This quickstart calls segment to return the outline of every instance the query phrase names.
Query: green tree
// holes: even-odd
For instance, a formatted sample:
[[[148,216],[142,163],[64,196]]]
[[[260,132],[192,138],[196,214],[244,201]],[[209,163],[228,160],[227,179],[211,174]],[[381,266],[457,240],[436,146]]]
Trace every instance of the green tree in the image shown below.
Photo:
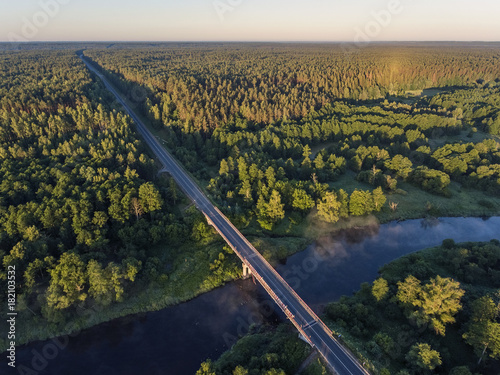
[[[302,155],[304,159],[309,159],[311,155],[311,149],[309,145],[305,145],[303,148],[303,153]]]
[[[222,159],[220,163],[219,174],[220,175],[224,175],[229,173],[229,167],[227,161],[224,159]]]
[[[216,373],[213,365],[211,360],[208,360],[202,363],[200,368],[196,373],[196,375],[216,375]]]
[[[374,207],[377,212],[381,210],[385,203],[386,203],[387,199],[383,192],[381,187],[379,187],[374,190],[372,194],[373,204]]]
[[[421,283],[418,279],[411,275],[409,275],[403,282],[401,281],[397,282],[398,290],[396,296],[398,301],[402,304],[407,307],[409,306],[413,306],[415,302],[419,296],[421,292]]]
[[[408,353],[405,358],[410,364],[427,372],[433,370],[442,364],[440,353],[436,350],[432,350],[430,345],[426,343],[418,343],[413,345]]]
[[[411,173],[413,164],[408,158],[401,155],[395,155],[393,158],[385,161],[385,167],[391,170],[396,172],[397,176],[403,178],[401,179],[406,179],[409,175]]]
[[[113,287],[109,273],[105,271],[102,267],[100,263],[95,260],[90,260],[87,266],[87,271],[89,283],[89,295],[102,305],[108,305],[112,302],[113,298],[111,292]]]
[[[37,275],[42,275],[43,269],[45,265],[43,261],[39,259],[36,259],[28,265],[24,274],[25,286],[30,290],[34,287],[36,283]]]
[[[293,193],[293,198],[292,207],[300,211],[304,212],[310,210],[313,206],[314,208],[314,201],[312,198],[305,190],[301,189],[295,189]]]
[[[500,359],[500,324],[492,321],[481,321],[472,323],[471,323],[467,331],[463,336],[466,342],[474,348],[479,357],[478,365],[482,360],[487,352],[491,358]]]
[[[264,229],[271,230],[274,223],[275,223],[284,218],[285,214],[284,208],[284,204],[281,203],[281,196],[278,191],[274,190],[273,189],[269,202],[266,202],[263,196],[259,196],[256,208],[257,212],[258,220],[260,224]]]
[[[170,177],[172,178],[169,178],[169,189],[170,195],[172,199],[174,205],[176,205],[178,197],[178,188],[174,178]]]
[[[429,280],[431,281],[424,286],[415,306],[419,308],[415,314],[418,324],[422,325],[428,323],[435,333],[444,336],[446,323],[447,324],[456,322],[454,316],[463,308],[460,301],[465,292],[460,288],[460,284],[456,281],[450,278],[437,277]]]
[[[484,296],[476,300],[471,304],[472,310],[472,320],[476,322],[489,321],[494,321],[499,315],[499,307],[493,300],[490,296]]]
[[[266,215],[272,222],[276,222],[284,218],[285,214],[284,208],[284,204],[281,203],[281,195],[277,190],[273,190],[268,204],[267,206]]]
[[[373,201],[372,194],[368,191],[363,191],[357,189],[350,195],[349,209],[350,213],[355,216],[361,216],[373,212]]]
[[[393,352],[394,348],[394,340],[388,335],[384,333],[380,332],[378,332],[378,333],[374,335],[373,339],[378,346],[387,354],[391,354]]]
[[[248,370],[247,370],[241,366],[237,366],[233,371],[233,375],[247,375],[249,374]]]
[[[472,302],[472,312],[471,321],[466,332],[463,336],[466,342],[474,348],[479,357],[478,365],[482,360],[487,352],[491,358],[500,359],[500,323],[495,322],[499,315],[499,306],[495,304],[492,298],[488,296],[484,296]]]
[[[88,295],[84,291],[86,285],[87,277],[84,263],[77,254],[67,252],[62,254],[58,264],[50,272],[51,278],[49,287],[47,291],[47,302],[49,307],[53,307],[57,309],[65,309],[79,301],[84,301]]]
[[[144,213],[147,213],[155,211],[160,210],[162,206],[162,201],[161,196],[159,192],[154,185],[150,182],[142,184],[139,188],[139,201],[140,205],[143,209]]]
[[[418,326],[423,326],[429,323],[429,328],[433,329],[435,333],[443,336],[445,336],[445,325],[456,322],[454,316],[461,310],[462,306],[460,301],[465,292],[460,288],[460,284],[451,278],[443,278],[438,275],[422,287],[419,281],[412,276],[407,277],[403,283],[399,282],[398,287],[397,299],[405,306],[408,307],[407,311],[410,319],[415,320]]]
[[[318,214],[321,219],[326,222],[331,223],[336,223],[340,217],[340,213],[341,203],[338,201],[337,196],[334,192],[326,192],[322,199],[317,203]]]
[[[238,193],[243,196],[246,202],[252,202],[252,187],[249,180],[244,180],[241,188]]]
[[[379,278],[373,282],[372,293],[372,294],[375,298],[377,302],[379,302],[386,298],[389,291],[389,289],[388,282],[383,278]]]
[[[276,174],[273,167],[269,166],[265,173],[267,181],[267,185],[271,188],[273,188],[275,184],[276,180]]]

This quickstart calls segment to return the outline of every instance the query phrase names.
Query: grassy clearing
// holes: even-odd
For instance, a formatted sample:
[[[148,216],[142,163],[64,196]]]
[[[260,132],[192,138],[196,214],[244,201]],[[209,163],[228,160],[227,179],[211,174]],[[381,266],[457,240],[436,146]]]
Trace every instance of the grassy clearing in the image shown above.
[[[387,195],[388,203],[393,202],[398,204],[397,208],[394,212],[387,206],[380,212],[375,215],[381,224],[396,220],[405,220],[426,217],[430,217],[447,216],[451,217],[466,216],[492,216],[500,214],[500,197],[496,197],[474,189],[464,188],[459,183],[453,182],[449,186],[452,196],[449,198],[428,193],[406,182],[398,182],[398,189],[395,193]],[[334,189],[343,189],[350,193],[356,189],[370,190],[374,188],[367,184],[356,181],[354,172],[348,172],[330,185]]]
[[[479,143],[487,139],[495,138],[497,141],[499,137],[481,131],[477,131],[463,130],[459,135],[438,137],[429,139],[428,143],[432,150],[434,150],[447,144],[451,144],[463,142],[464,143]]]

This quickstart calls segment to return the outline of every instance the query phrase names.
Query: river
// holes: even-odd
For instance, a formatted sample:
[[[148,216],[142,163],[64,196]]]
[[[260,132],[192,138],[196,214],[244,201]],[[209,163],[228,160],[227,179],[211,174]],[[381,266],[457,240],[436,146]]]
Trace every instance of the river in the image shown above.
[[[271,323],[276,324],[283,320],[283,316],[261,287],[256,285],[249,279],[234,282],[182,304],[159,311],[117,319],[86,330],[57,344],[50,340],[28,344],[17,349],[17,373],[35,375],[181,375],[194,374],[202,361],[208,358],[216,359],[233,344],[238,336],[246,333],[251,324]],[[320,312],[325,304],[357,290],[362,282],[371,282],[376,278],[378,269],[383,265],[406,254],[440,244],[445,238],[453,238],[456,242],[475,241],[488,241],[495,238],[500,239],[500,216],[488,219],[474,218],[451,218],[412,220],[343,231],[319,240],[305,250],[290,257],[284,263],[277,266],[277,270],[315,311]],[[4,356],[0,361],[0,367],[7,368]]]

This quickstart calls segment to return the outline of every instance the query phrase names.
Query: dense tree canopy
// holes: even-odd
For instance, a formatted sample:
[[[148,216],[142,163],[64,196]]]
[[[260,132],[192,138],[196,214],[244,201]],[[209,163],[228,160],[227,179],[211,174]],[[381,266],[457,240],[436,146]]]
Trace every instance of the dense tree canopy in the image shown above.
[[[8,265],[15,265],[19,280],[19,293],[28,303],[35,302],[46,318],[54,322],[71,315],[72,307],[88,302],[106,305],[123,299],[129,287],[135,282],[148,258],[147,248],[168,237],[173,243],[181,238],[185,225],[180,218],[174,216],[166,204],[169,189],[147,181],[155,176],[155,167],[131,126],[128,117],[117,111],[103,85],[93,79],[81,61],[72,51],[27,51],[0,54],[0,255],[1,260],[0,279],[4,282]]]
[[[382,267],[380,276],[372,285],[364,284],[354,297],[344,297],[326,307],[327,318],[334,322],[333,327],[351,338],[350,342],[361,342],[361,352],[366,354],[380,371],[390,368],[390,373],[402,374],[405,369],[410,374],[421,373],[458,374],[485,373],[498,367],[500,337],[499,333],[500,305],[500,242],[496,240],[486,243],[474,243],[456,244],[448,239],[439,247],[408,255]]]

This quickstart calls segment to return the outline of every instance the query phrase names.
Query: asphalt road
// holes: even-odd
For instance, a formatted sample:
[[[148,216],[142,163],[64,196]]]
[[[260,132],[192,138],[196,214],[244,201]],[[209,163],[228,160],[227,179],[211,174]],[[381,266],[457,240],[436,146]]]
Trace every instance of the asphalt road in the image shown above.
[[[248,264],[258,275],[257,279],[266,288],[270,288],[276,296],[271,295],[283,310],[284,306],[288,311],[285,311],[296,327],[306,335],[305,339],[317,349],[324,358],[339,375],[359,375],[368,373],[354,357],[332,336],[331,332],[316,315],[300,298],[288,284],[233,225],[208,199],[202,192],[197,185],[174,158],[165,150],[117,92],[101,74],[81,56],[80,56],[89,69],[97,75],[104,83],[109,91],[114,94],[117,99],[135,122],[138,130],[157,157],[187,196],[206,217],[210,220],[213,225],[244,263]]]

